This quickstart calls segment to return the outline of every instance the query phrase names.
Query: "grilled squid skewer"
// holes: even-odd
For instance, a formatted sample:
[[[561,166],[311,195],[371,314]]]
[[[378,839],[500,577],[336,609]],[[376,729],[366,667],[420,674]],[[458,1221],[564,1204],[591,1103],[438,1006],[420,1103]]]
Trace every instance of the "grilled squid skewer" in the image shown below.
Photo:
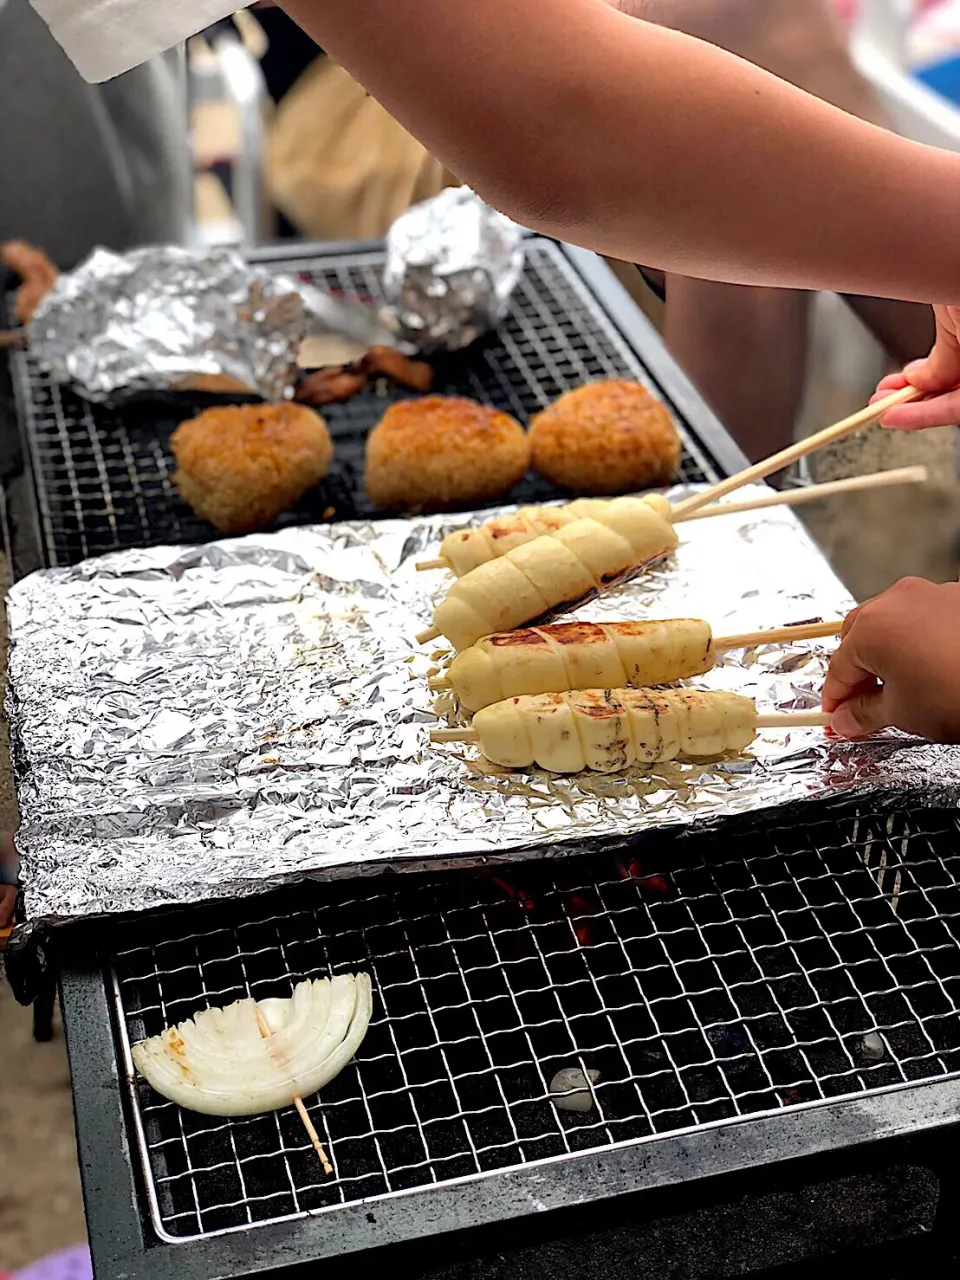
[[[679,541],[671,523],[650,504],[630,499],[609,502],[599,518],[580,518],[559,529],[555,535],[541,536],[513,548],[503,556],[478,566],[453,583],[447,596],[434,610],[433,626],[416,637],[423,644],[443,634],[457,650],[468,647],[484,636],[518,627],[559,608],[568,607],[674,549]]]
[[[843,625],[840,620],[718,638],[713,637],[709,623],[696,619],[681,619],[602,623],[565,623],[490,635],[456,655],[445,676],[428,681],[432,691],[454,691],[464,709],[472,713],[507,698],[578,689],[659,686],[705,673],[714,666],[718,652],[762,644],[786,643],[838,635]]]
[[[611,499],[580,499],[562,506],[524,506],[514,514],[493,518],[476,528],[457,530],[442,541],[438,558],[417,562],[416,570],[448,569],[458,576],[538,536],[549,535],[577,519],[589,516],[594,518],[610,504]],[[675,519],[673,509],[662,495],[654,494],[615,500],[646,503],[676,524],[688,519],[696,520],[778,506],[797,506],[844,494],[905,484],[926,483],[929,471],[920,465],[876,473],[849,477],[836,481],[756,495],[744,501],[707,506]]]
[[[730,692],[686,690],[666,691],[627,688],[586,690],[515,697],[477,711],[471,729],[432,730],[432,742],[475,741],[489,762],[508,768],[538,767],[564,775],[590,770],[611,774],[635,764],[665,763],[679,757],[704,758],[747,749],[760,728],[829,724],[828,714],[806,712],[759,716],[752,699]]]
[[[455,531],[442,540],[439,559],[419,562],[416,569],[449,568],[458,577],[538,537],[554,535],[561,529],[579,519],[588,518],[599,519],[613,501],[622,504],[645,504],[669,521],[671,510],[669,502],[660,493],[615,499],[581,499],[559,506],[524,506],[513,514],[493,518],[476,528]]]

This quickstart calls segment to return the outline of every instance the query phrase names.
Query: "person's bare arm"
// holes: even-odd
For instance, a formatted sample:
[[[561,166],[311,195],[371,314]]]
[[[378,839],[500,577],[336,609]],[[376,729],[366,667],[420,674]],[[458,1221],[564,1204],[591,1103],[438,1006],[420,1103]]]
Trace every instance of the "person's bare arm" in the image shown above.
[[[608,254],[690,275],[747,283],[829,289],[923,300],[960,300],[960,244],[953,230],[960,189],[960,156],[917,145],[860,122],[707,44],[626,16],[599,0],[478,0],[468,5],[442,0],[283,0],[288,11],[453,172],[518,221]]]
[[[801,89],[872,124],[890,127],[882,107],[870,86],[854,66],[849,53],[846,30],[831,0],[606,0],[621,12],[706,40],[761,67]],[[926,354],[934,339],[933,310],[918,304],[859,295],[843,295],[846,303],[872,332],[891,358],[902,364]],[[762,325],[774,351],[779,340],[773,329],[797,329],[796,305],[783,301],[784,315],[770,315],[767,306],[748,296],[727,294],[727,303],[733,299],[744,323]],[[696,322],[697,308],[711,286],[690,281],[681,290],[691,295],[681,308],[687,313],[675,327],[677,340],[689,347],[696,339],[688,333],[691,321]],[[777,407],[798,390],[789,378],[779,377]],[[805,342],[800,342],[797,351],[805,350]]]
[[[668,346],[751,461],[790,443],[803,394],[807,364],[810,294],[804,291],[735,286],[670,274],[666,290],[663,333]],[[611,5],[636,18],[643,18],[710,42],[873,124],[886,124],[880,105],[851,62],[844,30],[829,0],[607,0]],[[926,353],[933,338],[933,309],[925,304],[848,296],[846,300],[895,358],[901,361]],[[743,358],[750,359],[751,377],[743,377]]]

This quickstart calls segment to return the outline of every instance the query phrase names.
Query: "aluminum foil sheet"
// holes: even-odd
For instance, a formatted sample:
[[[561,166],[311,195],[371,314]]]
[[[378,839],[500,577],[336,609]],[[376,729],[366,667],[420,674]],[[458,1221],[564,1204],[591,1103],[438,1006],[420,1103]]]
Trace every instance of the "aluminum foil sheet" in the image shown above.
[[[56,920],[245,894],[307,875],[330,876],[614,847],[657,827],[704,827],[790,803],[836,796],[936,788],[939,796],[960,788],[960,752],[895,735],[866,744],[831,743],[818,728],[764,733],[749,755],[715,762],[638,768],[616,776],[511,774],[483,765],[474,747],[429,745],[434,703],[424,681],[437,659],[414,643],[444,585],[444,574],[416,574],[413,562],[434,550],[439,536],[464,522],[449,516],[296,529],[192,548],[129,551],[30,577],[13,588],[8,603],[11,639],[9,707],[22,818],[19,840],[28,916]],[[769,510],[683,524],[679,553],[573,615],[582,618],[701,616],[721,635],[842,615],[852,603],[790,511]],[[815,707],[832,641],[730,654],[701,683],[753,695],[763,711]]]
[[[423,352],[462,350],[497,325],[506,313],[507,304],[523,272],[522,229],[484,203],[466,187],[446,189],[437,196],[412,207],[393,224],[387,236],[383,286],[387,304],[383,318],[401,340]]]
[[[58,382],[68,383],[89,400],[107,402],[155,391],[231,389],[209,379],[230,379],[235,387],[276,401],[289,393],[295,380],[297,350],[307,328],[307,314],[295,281],[248,265],[237,252],[227,249],[194,250],[166,245],[117,254],[98,248],[75,271],[61,275],[29,326],[31,351]]]

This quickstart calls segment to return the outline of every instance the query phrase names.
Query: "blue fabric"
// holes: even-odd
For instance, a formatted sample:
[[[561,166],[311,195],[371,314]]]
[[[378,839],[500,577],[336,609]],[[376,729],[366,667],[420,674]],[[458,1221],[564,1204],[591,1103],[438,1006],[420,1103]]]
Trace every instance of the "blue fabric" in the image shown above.
[[[960,57],[952,56],[948,58],[914,70],[915,78],[928,87],[956,105],[960,106]]]

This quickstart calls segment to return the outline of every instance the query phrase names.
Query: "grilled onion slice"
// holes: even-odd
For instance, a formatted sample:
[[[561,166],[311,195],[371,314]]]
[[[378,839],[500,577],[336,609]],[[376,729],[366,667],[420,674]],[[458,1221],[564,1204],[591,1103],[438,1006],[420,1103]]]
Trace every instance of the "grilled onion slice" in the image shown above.
[[[259,1011],[271,1034],[264,1037],[257,1019],[257,1002],[248,997],[222,1009],[212,1008],[131,1048],[135,1067],[159,1094],[187,1109],[211,1115],[226,1116],[253,1115],[291,1105],[295,1097],[305,1097],[320,1090],[348,1064],[366,1034],[372,1011],[372,995],[369,975],[359,973],[297,983],[291,998],[259,1001]]]

